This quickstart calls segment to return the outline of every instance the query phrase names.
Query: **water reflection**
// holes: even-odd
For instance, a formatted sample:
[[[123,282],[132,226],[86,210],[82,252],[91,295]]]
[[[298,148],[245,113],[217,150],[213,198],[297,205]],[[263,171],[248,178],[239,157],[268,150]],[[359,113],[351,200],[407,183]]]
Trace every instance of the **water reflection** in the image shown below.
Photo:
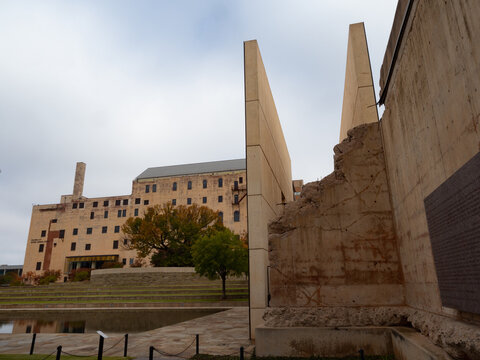
[[[215,313],[224,310],[222,309],[113,309],[111,310],[71,310],[56,310],[34,311],[14,313],[7,311],[0,312],[0,333],[93,333],[99,330],[112,333],[132,333],[151,330]]]

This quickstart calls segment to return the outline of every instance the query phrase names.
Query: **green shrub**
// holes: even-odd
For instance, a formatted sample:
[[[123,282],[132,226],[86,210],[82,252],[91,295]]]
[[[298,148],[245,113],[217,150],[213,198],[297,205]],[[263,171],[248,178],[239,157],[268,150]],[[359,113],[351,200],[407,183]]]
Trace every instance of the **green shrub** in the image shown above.
[[[61,271],[59,270],[45,270],[42,275],[39,276],[37,280],[38,285],[47,285],[50,283],[56,282],[61,276]]]
[[[16,273],[14,272],[8,272],[4,275],[1,275],[0,278],[0,285],[6,285],[15,286],[23,285],[21,277]]]
[[[90,280],[90,277],[91,269],[87,268],[78,268],[80,269],[72,270],[69,275],[69,280],[74,282]]]
[[[105,261],[101,267],[101,269],[118,268],[123,268],[124,264],[121,262],[107,261],[106,263]]]

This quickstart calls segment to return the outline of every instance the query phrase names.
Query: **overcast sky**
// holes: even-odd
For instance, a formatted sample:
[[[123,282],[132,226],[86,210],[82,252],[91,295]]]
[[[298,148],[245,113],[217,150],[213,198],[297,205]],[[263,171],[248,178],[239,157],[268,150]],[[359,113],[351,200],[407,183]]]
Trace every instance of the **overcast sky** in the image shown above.
[[[350,23],[365,22],[375,84],[378,99],[378,77],[396,6],[396,0],[234,1],[221,0],[131,1],[16,1],[0,0],[0,264],[23,264],[32,204],[59,203],[61,194],[72,194],[76,161],[87,163],[84,195],[88,197],[131,194],[131,181],[148,167],[239,158],[244,158],[243,41],[253,39],[258,41],[292,161],[293,178],[310,182],[328,175],[333,169],[333,147],[338,141],[343,95],[348,29]]]

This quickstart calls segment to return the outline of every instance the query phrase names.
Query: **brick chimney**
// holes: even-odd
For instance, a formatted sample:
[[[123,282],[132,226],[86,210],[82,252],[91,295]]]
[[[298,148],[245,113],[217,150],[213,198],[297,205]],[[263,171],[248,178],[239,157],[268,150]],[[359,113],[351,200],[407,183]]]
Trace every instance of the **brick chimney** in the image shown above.
[[[76,167],[74,183],[73,192],[73,199],[77,199],[82,197],[84,182],[86,166],[86,164],[82,162],[77,162]]]

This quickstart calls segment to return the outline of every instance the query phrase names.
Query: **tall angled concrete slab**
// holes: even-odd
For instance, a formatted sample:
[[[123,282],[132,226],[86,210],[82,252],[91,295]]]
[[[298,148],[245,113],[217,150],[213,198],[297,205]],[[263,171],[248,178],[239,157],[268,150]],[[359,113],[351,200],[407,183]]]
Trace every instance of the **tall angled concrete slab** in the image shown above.
[[[290,158],[261,56],[256,40],[244,42],[245,107],[246,127],[247,190],[249,254],[250,308],[250,328],[251,338],[255,337],[255,328],[262,323],[262,317],[268,302],[267,284],[268,280],[268,222],[282,213],[284,204],[293,200],[293,194]]]
[[[378,115],[376,105],[372,75],[365,31],[364,22],[349,25],[349,31],[344,92],[340,133],[339,140],[340,142],[347,137],[347,132],[354,127],[359,125],[378,121]]]

